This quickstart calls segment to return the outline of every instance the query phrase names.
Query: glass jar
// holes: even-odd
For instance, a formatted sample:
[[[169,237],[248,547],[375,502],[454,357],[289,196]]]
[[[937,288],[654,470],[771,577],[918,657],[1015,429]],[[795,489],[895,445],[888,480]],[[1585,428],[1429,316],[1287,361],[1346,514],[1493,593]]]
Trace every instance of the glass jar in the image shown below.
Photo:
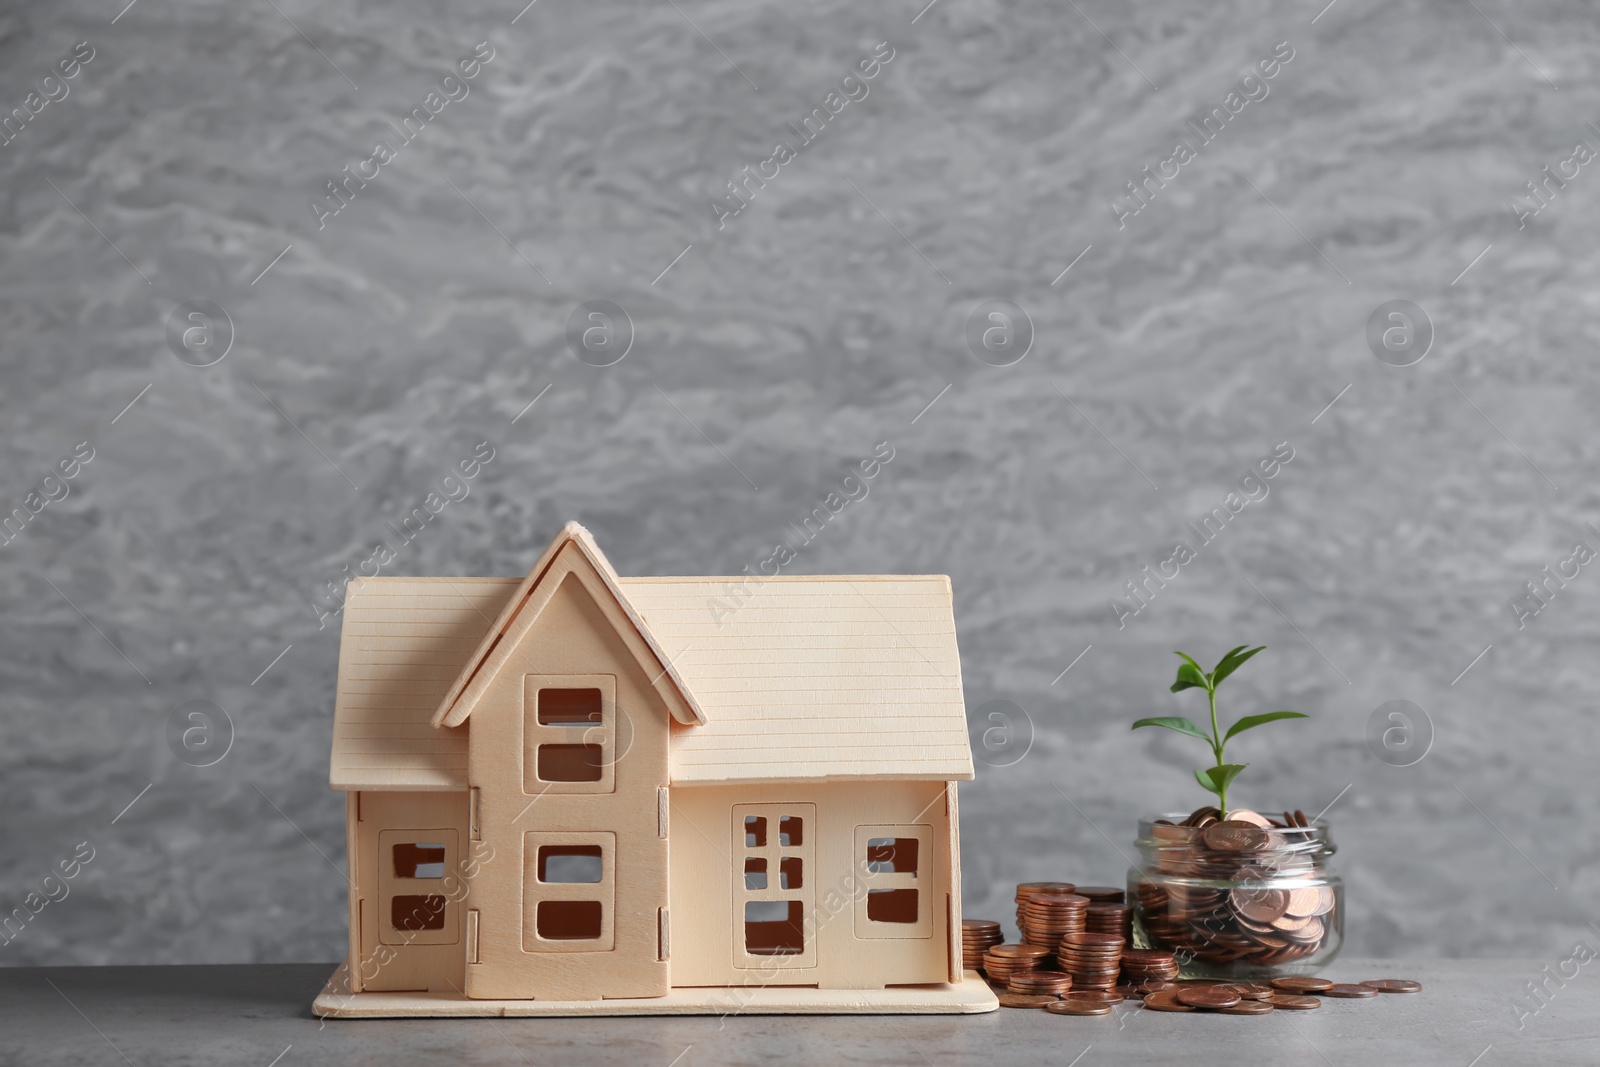
[[[1235,822],[1198,827],[1179,825],[1188,816],[1179,814],[1139,822],[1140,865],[1128,871],[1128,898],[1134,912],[1134,944],[1174,952],[1184,976],[1212,978],[1265,978],[1318,972],[1337,956],[1342,943],[1344,883],[1326,867],[1335,850],[1327,823],[1320,821],[1308,826],[1256,826]]]

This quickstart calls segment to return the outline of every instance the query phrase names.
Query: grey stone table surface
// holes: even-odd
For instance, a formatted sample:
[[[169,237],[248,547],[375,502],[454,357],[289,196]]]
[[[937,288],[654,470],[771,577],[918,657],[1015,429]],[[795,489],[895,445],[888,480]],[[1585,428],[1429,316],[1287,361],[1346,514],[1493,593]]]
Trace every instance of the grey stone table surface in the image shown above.
[[[1415,978],[1426,986],[1421,994],[1326,1002],[1318,1010],[1253,1017],[1166,1014],[1132,1007],[1108,1017],[1070,1018],[1008,1008],[978,1016],[676,1017],[583,1019],[317,1020],[308,1009],[333,964],[0,969],[0,1065],[129,1064],[290,1067],[312,1064],[625,1064],[629,1067],[815,1064],[1054,1064],[1093,1067],[1109,1064],[1387,1065],[1438,1064],[1462,1067],[1600,1064],[1600,983],[1585,962],[1503,960],[1346,960],[1331,966],[1327,977],[1349,981],[1382,976]],[[1545,991],[1535,999],[1530,982]]]

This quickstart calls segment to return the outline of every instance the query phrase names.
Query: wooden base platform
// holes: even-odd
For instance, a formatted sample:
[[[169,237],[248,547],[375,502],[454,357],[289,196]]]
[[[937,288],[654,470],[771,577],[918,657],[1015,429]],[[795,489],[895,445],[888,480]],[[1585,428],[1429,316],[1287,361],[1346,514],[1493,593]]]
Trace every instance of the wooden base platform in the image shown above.
[[[781,1014],[966,1014],[990,1012],[1000,1007],[996,995],[976,971],[967,971],[962,982],[865,990],[839,990],[789,986],[711,987],[676,988],[664,997],[589,1001],[474,1000],[455,993],[409,992],[364,992],[351,994],[342,989],[341,975],[348,972],[343,966],[336,971],[312,1005],[314,1015],[327,1018],[617,1016]]]

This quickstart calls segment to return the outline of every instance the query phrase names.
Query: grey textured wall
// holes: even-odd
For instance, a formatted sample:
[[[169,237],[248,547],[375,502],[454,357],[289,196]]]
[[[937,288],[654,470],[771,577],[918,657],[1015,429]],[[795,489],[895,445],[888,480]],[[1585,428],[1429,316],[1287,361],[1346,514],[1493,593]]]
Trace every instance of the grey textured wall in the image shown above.
[[[1241,803],[1331,811],[1349,886],[1351,951],[1383,955],[1551,955],[1587,937],[1600,881],[1591,646],[1600,624],[1590,567],[1520,621],[1508,602],[1599,535],[1592,420],[1600,176],[1575,145],[1600,146],[1595,23],[1582,3],[1215,2],[941,3],[536,3],[240,3],[79,1],[11,6],[0,19],[0,110],[24,109],[0,152],[1,504],[40,510],[1,550],[1,908],[20,908],[85,841],[94,853],[0,952],[0,963],[333,959],[344,939],[342,798],[325,787],[338,636],[316,606],[482,440],[496,457],[385,569],[385,574],[520,574],[566,518],[587,523],[623,574],[723,573],[754,563],[882,440],[896,458],[791,566],[795,573],[947,571],[954,578],[969,710],[1008,700],[1023,712],[962,793],[967,913],[1006,917],[1017,879],[1119,880],[1139,813],[1198,805],[1191,740],[1127,730],[1137,715],[1200,712],[1198,697],[1167,693],[1178,647],[1209,661],[1237,642],[1271,646],[1225,690],[1225,713],[1300,708],[1315,718],[1243,736]],[[1012,300],[1032,320],[1032,348],[1015,364],[967,341],[969,315],[988,299]],[[627,311],[633,346],[615,366],[566,340],[574,309],[603,298]],[[1209,545],[1187,529],[1281,441],[1294,455]],[[839,112],[733,216],[725,183],[800,140],[788,125],[832,103]],[[409,145],[392,128],[482,41],[494,55]],[[1110,601],[1182,539],[1197,554],[1121,626]],[[1392,299],[1421,305],[1435,334],[1420,362],[1424,325],[1376,359],[1368,319]],[[1431,722],[1411,742],[1369,743],[1375,708],[1412,700]],[[394,152],[335,215],[323,185],[381,141]],[[194,700],[226,712],[228,731],[178,740]],[[841,83],[884,40],[893,53],[866,82]],[[84,40],[94,53],[67,81],[43,81]],[[1206,144],[1185,124],[1215,107],[1227,121]],[[1281,41],[1292,58],[1227,96]],[[1546,200],[1508,206],[1549,165]],[[1147,202],[1116,200],[1148,164]],[[211,301],[228,316],[187,320],[189,301]],[[1184,138],[1197,158],[1164,165]]]

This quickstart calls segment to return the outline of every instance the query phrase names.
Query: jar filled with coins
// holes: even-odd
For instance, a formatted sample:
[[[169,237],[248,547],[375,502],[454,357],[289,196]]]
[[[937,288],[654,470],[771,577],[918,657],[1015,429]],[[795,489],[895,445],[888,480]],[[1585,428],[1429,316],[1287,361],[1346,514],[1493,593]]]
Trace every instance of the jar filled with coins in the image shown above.
[[[1327,866],[1335,850],[1326,822],[1311,823],[1300,811],[1269,818],[1253,811],[1206,809],[1139,822],[1140,865],[1130,870],[1128,898],[1134,909],[1134,935],[1137,946],[1174,952],[1186,977],[1264,978],[1317,972],[1335,958],[1342,944],[1343,883]]]

